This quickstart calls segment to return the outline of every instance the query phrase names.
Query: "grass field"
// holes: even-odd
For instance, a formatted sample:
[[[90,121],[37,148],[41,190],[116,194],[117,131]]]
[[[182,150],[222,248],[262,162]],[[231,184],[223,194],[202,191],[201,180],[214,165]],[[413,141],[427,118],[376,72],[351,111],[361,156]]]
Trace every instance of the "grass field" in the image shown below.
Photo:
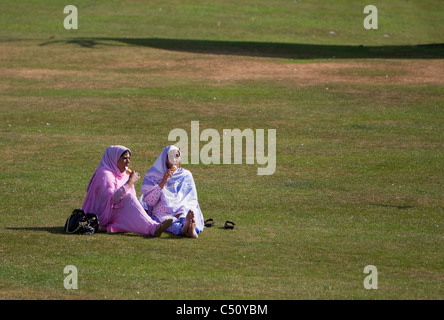
[[[379,30],[363,29],[365,1],[166,1],[77,1],[79,30],[64,30],[64,4],[54,0],[22,1],[3,0],[0,4],[0,125],[1,136],[0,299],[442,299],[444,295],[444,116],[444,68],[443,7],[440,1],[372,1],[378,9]],[[132,149],[132,168],[144,175],[168,141],[168,133],[176,127],[190,132],[191,121],[199,121],[200,129],[276,129],[276,170],[273,175],[257,176],[258,164],[189,164],[184,166],[193,173],[204,218],[213,218],[217,225],[204,231],[196,241],[168,235],[153,239],[131,234],[102,234],[79,236],[63,234],[63,224],[73,209],[82,206],[89,180],[107,146],[119,143]],[[78,267],[79,290],[64,289],[64,269],[68,264]],[[367,290],[363,286],[366,265],[378,267],[378,290]],[[233,231],[220,228],[227,219],[237,223]]]

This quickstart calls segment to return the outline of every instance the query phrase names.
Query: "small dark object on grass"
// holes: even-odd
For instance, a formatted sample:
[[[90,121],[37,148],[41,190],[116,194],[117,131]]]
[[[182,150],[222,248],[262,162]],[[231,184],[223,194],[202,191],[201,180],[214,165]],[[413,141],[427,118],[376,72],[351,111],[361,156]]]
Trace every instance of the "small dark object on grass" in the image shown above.
[[[224,225],[224,229],[234,229],[235,223],[231,221],[226,221]]]
[[[65,233],[75,233],[84,235],[88,235],[93,234],[97,231],[99,224],[98,217],[93,213],[86,213],[80,209],[75,209],[66,221],[64,228]]]
[[[206,227],[210,227],[214,226],[214,221],[211,217],[210,219],[205,220],[204,224],[205,226]]]

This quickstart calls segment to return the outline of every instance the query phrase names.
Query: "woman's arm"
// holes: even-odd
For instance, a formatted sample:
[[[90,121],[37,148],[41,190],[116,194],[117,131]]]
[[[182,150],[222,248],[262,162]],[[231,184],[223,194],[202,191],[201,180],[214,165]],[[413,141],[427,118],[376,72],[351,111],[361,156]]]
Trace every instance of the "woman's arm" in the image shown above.
[[[122,186],[115,191],[113,195],[113,203],[114,205],[119,203],[125,196],[130,189],[131,189],[132,185],[140,179],[140,175],[136,172],[131,172],[127,182]]]
[[[173,174],[174,172],[171,168],[166,171],[162,180],[159,184],[159,186],[162,190],[169,179]]]
[[[144,202],[145,202],[147,206],[152,206],[156,205],[159,200],[162,190],[159,185],[155,185],[149,192],[147,192],[144,197]]]
[[[148,192],[145,194],[144,198],[144,202],[145,202],[147,206],[152,206],[156,205],[159,200],[160,196],[161,196],[162,190],[164,187],[169,178],[172,176],[173,172],[172,170],[167,170],[164,175],[163,179],[160,183],[150,187]]]
[[[130,190],[130,186],[126,183],[125,184],[116,190],[113,195],[113,203],[114,205],[119,203],[125,196],[128,191]]]

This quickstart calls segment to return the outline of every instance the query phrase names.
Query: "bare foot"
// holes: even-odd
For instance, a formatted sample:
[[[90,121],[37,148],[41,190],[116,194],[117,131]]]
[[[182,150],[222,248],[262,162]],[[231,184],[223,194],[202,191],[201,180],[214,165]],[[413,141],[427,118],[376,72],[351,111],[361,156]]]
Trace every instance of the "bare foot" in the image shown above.
[[[186,217],[186,221],[185,221],[184,225],[181,230],[183,232],[181,233],[187,234],[191,220],[192,219],[194,218],[194,214],[193,211],[189,210]]]
[[[194,214],[193,213],[193,217],[190,222],[187,234],[187,237],[194,238],[198,238],[198,235],[196,231],[196,222],[194,218]]]

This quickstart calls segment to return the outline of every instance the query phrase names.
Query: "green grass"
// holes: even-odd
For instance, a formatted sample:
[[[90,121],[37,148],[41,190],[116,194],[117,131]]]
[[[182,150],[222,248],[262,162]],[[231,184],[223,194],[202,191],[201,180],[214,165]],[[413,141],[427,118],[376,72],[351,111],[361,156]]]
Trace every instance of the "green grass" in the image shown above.
[[[63,30],[63,6],[58,1],[3,1],[0,5],[0,140],[2,169],[0,179],[2,205],[0,211],[0,299],[443,299],[443,240],[443,147],[444,135],[442,74],[426,81],[391,81],[420,78],[429,62],[442,67],[443,47],[415,45],[442,43],[442,7],[438,1],[383,1],[371,3],[378,7],[380,30],[367,31],[362,27],[364,2],[334,1],[249,1],[245,2],[183,1],[79,1],[79,30]],[[193,173],[204,218],[214,218],[216,226],[205,230],[197,241],[168,235],[153,239],[131,234],[97,234],[89,237],[63,234],[63,224],[73,209],[82,206],[89,180],[107,146],[120,143],[132,149],[132,168],[144,174],[166,144],[169,131],[178,127],[190,132],[190,123],[199,119],[200,129],[213,128],[221,134],[223,129],[277,129],[277,171],[271,176],[257,176],[258,165],[185,165]],[[255,77],[268,67],[315,68],[317,63],[336,65],[335,70],[321,69],[319,79],[289,77],[277,69],[275,76]],[[63,286],[65,265],[75,265],[79,271],[79,290],[66,290]],[[363,285],[365,265],[378,267],[379,290],[366,290]],[[227,219],[237,222],[234,231],[220,228]],[[233,65],[255,66],[250,75],[248,68],[235,72]]]
[[[0,34],[7,38],[46,38],[53,36],[66,38],[71,36],[92,37],[116,37],[193,39],[212,40],[278,42],[324,44],[375,44],[409,44],[413,40],[418,44],[430,43],[440,41],[443,10],[437,1],[375,1],[371,3],[378,8],[379,29],[370,31],[363,29],[363,21],[365,17],[363,10],[369,1],[330,0],[326,1],[314,0],[306,2],[294,1],[231,1],[126,1],[115,0],[105,1],[80,0],[75,2],[79,12],[79,29],[67,32],[63,27],[63,6],[55,0],[17,2],[12,0],[4,0],[0,6],[3,27]],[[330,31],[336,32],[331,36]]]

